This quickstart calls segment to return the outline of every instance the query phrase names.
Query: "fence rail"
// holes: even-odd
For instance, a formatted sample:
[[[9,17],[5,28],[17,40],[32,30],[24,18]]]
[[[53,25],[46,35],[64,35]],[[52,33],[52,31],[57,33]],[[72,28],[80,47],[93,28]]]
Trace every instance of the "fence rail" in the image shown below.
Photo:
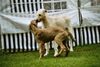
[[[4,52],[19,52],[30,51],[34,51],[38,49],[38,46],[34,38],[34,35],[30,32],[25,32],[27,33],[23,33],[9,34],[2,34],[1,37],[2,46],[2,50],[4,50]],[[100,26],[91,26],[87,27],[82,27],[74,28],[74,35],[76,39],[75,47],[76,46],[82,46],[88,44],[86,45],[91,44],[96,44],[100,43]]]

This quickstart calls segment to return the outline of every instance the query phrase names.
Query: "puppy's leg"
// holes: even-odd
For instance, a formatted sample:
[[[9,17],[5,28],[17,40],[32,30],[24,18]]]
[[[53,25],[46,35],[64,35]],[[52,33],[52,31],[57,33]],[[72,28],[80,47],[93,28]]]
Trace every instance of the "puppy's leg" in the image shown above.
[[[62,42],[61,41],[60,48],[61,46],[61,51],[60,49],[59,56],[64,50],[66,53],[66,48]]]
[[[44,55],[45,51],[45,48],[44,43],[39,43],[39,50],[40,58],[39,56],[40,60]]]
[[[63,43],[64,35],[63,37],[64,33],[58,33],[60,34],[56,35],[55,39],[54,39],[56,42],[60,47],[61,48],[59,53],[57,53],[59,54],[55,56],[59,56],[63,51],[66,51],[66,48]]]
[[[47,43],[45,43],[45,47],[46,51],[44,55],[45,56],[47,56],[49,53],[50,46],[49,48],[50,45]]]
[[[64,46],[65,44],[66,49],[65,56],[68,56],[69,50],[68,44],[66,44],[66,38],[63,42]]]
[[[76,40],[74,38],[74,33],[73,29],[71,25],[69,25],[68,29],[65,30],[68,32],[69,32],[69,34],[72,39],[69,40],[69,43],[70,51],[75,51],[73,49],[73,45],[72,41]]]
[[[52,43],[55,53],[54,51],[54,56],[58,55],[58,46],[56,42],[52,41]]]

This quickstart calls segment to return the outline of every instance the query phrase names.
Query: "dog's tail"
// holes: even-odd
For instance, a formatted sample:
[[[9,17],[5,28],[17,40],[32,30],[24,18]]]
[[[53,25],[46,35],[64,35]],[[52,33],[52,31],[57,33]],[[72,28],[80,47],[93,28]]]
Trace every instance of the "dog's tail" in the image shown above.
[[[76,40],[70,32],[69,31],[68,35],[72,41],[72,42],[76,42]]]
[[[73,36],[71,32],[70,33],[68,28],[65,28],[65,29],[68,33],[68,35],[72,41],[72,42],[76,42],[76,40]]]

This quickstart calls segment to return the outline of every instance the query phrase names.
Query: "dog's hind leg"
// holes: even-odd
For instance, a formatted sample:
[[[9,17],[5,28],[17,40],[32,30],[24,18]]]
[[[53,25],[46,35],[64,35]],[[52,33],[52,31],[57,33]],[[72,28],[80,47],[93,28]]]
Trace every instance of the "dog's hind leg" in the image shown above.
[[[66,50],[65,56],[68,56],[69,51],[70,49],[69,50],[69,45],[65,43],[67,42],[66,39],[63,41],[64,46],[65,44]]]
[[[72,26],[68,25],[70,26],[67,28],[65,28],[67,32],[68,32],[71,39],[70,38],[69,43],[70,51],[74,51],[73,48],[73,43],[71,43],[76,41],[73,35],[74,33]]]
[[[64,51],[66,51],[66,48],[63,43],[63,36],[64,38],[63,34],[65,33],[60,33],[55,37],[54,41],[55,39],[55,41],[60,47],[61,48],[58,54],[59,55],[55,55],[58,56]]]
[[[60,45],[61,49],[59,53],[59,56],[64,50],[66,53],[66,48],[62,42]]]

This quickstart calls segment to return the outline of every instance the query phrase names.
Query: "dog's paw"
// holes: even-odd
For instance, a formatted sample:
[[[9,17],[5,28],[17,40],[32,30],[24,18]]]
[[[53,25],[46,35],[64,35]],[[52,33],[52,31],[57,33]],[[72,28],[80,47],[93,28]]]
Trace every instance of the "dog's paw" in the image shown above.
[[[57,54],[55,55],[53,56],[56,57],[57,57],[61,54]]]
[[[48,54],[49,53],[45,53],[44,56],[47,56]]]
[[[73,52],[74,50],[70,48],[69,51]]]
[[[59,54],[57,53],[55,53],[54,56],[55,57]]]

